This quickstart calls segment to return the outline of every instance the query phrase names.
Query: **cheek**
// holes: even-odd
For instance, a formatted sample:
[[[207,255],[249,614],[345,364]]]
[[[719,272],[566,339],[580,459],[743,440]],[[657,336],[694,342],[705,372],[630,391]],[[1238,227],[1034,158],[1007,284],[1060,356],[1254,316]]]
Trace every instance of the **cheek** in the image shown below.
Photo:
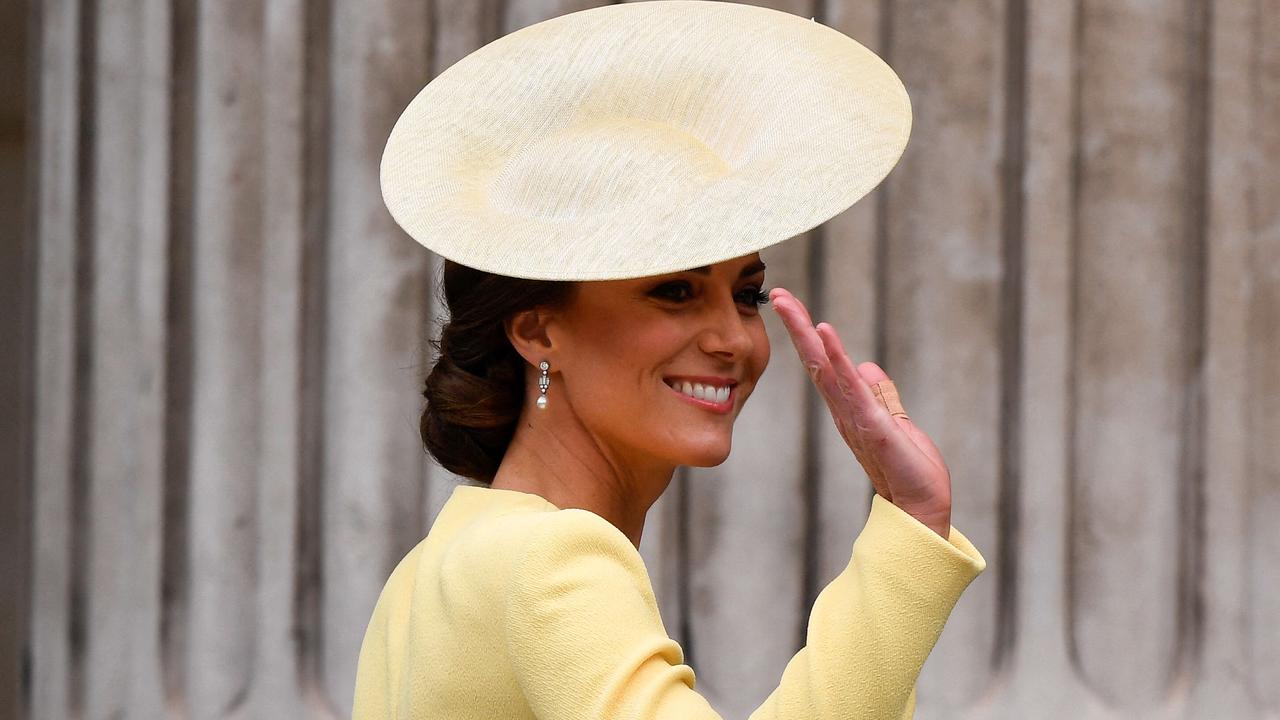
[[[573,351],[591,359],[590,366],[582,369],[588,377],[579,377],[579,387],[589,386],[591,398],[598,402],[609,401],[615,408],[620,405],[636,411],[632,404],[645,402],[644,393],[651,392],[653,382],[660,381],[660,368],[688,342],[688,336],[683,334],[680,325],[660,318],[642,321],[633,316],[615,315],[607,321],[593,322],[576,334]]]
[[[652,376],[659,367],[681,352],[693,339],[693,333],[682,323],[673,321],[668,317],[651,313],[647,317],[627,316],[615,316],[612,322],[600,323],[593,328],[593,336],[590,342],[594,343],[599,351],[609,353],[609,365],[630,369],[629,378]]]

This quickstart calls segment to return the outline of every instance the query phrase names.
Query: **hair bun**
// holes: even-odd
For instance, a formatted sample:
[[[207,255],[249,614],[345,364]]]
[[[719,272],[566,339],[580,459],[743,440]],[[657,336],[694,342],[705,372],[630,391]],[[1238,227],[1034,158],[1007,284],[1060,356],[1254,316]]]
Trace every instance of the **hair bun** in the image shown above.
[[[456,474],[484,481],[491,480],[509,443],[519,416],[524,383],[522,374],[514,371],[508,359],[489,364],[484,375],[477,375],[457,365],[448,354],[446,349],[428,375],[423,393],[427,403],[421,418],[420,431],[427,449],[443,467]]]
[[[427,450],[449,472],[484,483],[491,482],[510,443],[524,405],[526,361],[513,348],[505,333],[504,321],[516,313],[539,306],[556,306],[568,301],[574,283],[513,278],[480,271],[445,260],[444,267],[444,298],[451,318],[441,330],[440,337],[429,342],[440,353],[427,375],[423,392],[426,404],[420,419],[420,434]]]

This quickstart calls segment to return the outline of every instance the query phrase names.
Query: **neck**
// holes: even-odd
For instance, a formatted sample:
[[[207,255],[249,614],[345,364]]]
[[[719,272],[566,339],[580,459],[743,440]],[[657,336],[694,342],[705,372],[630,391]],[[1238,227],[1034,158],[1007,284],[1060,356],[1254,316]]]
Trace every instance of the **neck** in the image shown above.
[[[561,509],[578,508],[594,512],[616,526],[638,549],[647,512],[670,483],[676,466],[646,458],[629,457],[611,448],[600,438],[591,434],[564,401],[539,410],[531,402],[526,404],[511,442],[496,473],[492,486],[540,495]]]

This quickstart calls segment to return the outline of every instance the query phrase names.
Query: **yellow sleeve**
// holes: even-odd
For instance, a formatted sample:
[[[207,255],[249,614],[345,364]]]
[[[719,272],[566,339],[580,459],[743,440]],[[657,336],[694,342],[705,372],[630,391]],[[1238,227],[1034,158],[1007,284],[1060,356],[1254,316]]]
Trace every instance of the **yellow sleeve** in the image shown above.
[[[914,712],[916,679],[962,591],[986,568],[985,560],[969,540],[952,525],[948,541],[879,495],[874,495],[869,519],[854,544],[849,564],[819,595],[811,612],[806,644],[786,666],[780,684],[750,718],[756,720],[791,718],[911,718]]]
[[[711,720],[720,717],[695,689],[695,675],[680,647],[665,631],[641,556],[620,531],[598,515],[578,508],[551,513],[531,530],[522,549],[513,555],[503,614],[507,648],[516,679],[534,714],[543,720],[652,719]],[[849,564],[817,597],[810,618],[806,645],[788,662],[778,686],[751,716],[752,720],[912,718],[917,676],[961,592],[986,567],[982,556],[960,532],[951,527],[949,542],[877,494],[866,525],[855,542]]]

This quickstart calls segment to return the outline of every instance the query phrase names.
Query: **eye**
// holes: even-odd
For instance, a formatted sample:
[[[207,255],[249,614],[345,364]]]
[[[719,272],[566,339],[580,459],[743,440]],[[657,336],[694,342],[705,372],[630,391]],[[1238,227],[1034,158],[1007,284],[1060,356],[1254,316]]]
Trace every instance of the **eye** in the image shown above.
[[[686,302],[693,297],[692,285],[685,281],[670,281],[657,286],[648,293],[652,296],[678,303]],[[757,308],[761,305],[769,302],[768,293],[758,286],[750,286],[738,292],[735,296],[737,302]]]
[[[677,302],[682,302],[688,299],[692,296],[691,287],[688,282],[682,281],[674,281],[664,283],[651,290],[649,295]]]
[[[744,289],[737,294],[741,302],[758,307],[758,306],[769,302],[769,298],[768,293],[761,288],[755,286]]]

